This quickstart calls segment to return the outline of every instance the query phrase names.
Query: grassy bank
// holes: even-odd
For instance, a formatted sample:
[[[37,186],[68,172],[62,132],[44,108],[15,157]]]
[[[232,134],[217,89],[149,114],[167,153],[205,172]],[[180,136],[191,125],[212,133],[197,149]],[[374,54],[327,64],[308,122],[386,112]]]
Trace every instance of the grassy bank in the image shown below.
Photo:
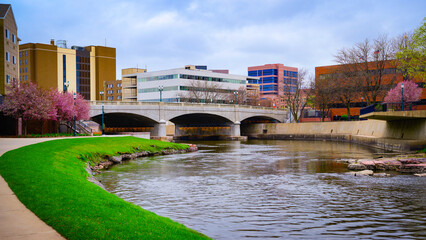
[[[208,239],[205,236],[167,218],[159,216],[121,199],[114,195],[109,193],[87,180],[88,174],[85,169],[88,161],[98,161],[100,156],[134,152],[138,149],[151,152],[158,152],[165,148],[182,149],[189,146],[130,137],[112,137],[103,138],[86,138],[55,140],[27,146],[5,153],[0,159],[0,173],[22,203],[46,223],[51,226],[67,239],[182,239]]]

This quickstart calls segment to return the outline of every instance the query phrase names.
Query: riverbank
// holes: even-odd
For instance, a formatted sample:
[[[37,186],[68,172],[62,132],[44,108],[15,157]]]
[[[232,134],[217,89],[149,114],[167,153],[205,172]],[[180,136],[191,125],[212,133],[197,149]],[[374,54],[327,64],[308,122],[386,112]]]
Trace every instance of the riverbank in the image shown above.
[[[23,204],[40,218],[67,239],[207,239],[207,237],[167,218],[161,217],[123,200],[114,195],[109,193],[87,180],[90,176],[85,169],[88,162],[97,163],[102,159],[127,153],[132,154],[143,151],[160,154],[162,150],[172,149],[177,150],[188,149],[187,145],[168,143],[131,137],[100,138],[81,138],[50,141],[24,147],[5,153],[0,159],[0,173]]]
[[[400,123],[394,123],[385,121],[375,120],[339,122],[320,122],[298,123],[270,123],[252,124],[242,129],[241,134],[247,136],[251,139],[282,140],[304,140],[327,141],[337,141],[354,143],[391,151],[395,151],[404,152],[424,149],[426,146],[426,119],[420,120],[407,120]]]

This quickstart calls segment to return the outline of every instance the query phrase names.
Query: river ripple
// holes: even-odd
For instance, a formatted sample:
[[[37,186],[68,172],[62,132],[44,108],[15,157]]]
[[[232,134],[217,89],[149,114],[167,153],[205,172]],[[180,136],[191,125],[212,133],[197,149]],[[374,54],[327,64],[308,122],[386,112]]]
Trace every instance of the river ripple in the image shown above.
[[[244,143],[236,142],[196,142],[200,150],[195,153],[150,157],[128,162],[104,172],[98,177],[109,191],[124,199],[156,213],[182,223],[215,239],[248,239],[252,238],[265,239],[426,239],[426,178],[421,178],[410,175],[396,175],[387,178],[369,177],[357,177],[346,175],[346,164],[335,160],[351,158],[372,158],[376,150],[346,143],[289,141],[249,141]]]

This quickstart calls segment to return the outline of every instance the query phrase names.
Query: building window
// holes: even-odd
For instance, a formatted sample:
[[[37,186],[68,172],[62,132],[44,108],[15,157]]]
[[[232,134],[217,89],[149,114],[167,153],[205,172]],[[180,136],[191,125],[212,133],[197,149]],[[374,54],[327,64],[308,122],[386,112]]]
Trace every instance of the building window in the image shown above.
[[[10,75],[6,75],[6,83],[9,84],[10,84]]]
[[[120,89],[116,91],[118,92],[116,93],[122,93],[122,90]]]
[[[16,64],[16,57],[14,55],[12,58],[13,61],[12,61],[15,66]]]
[[[122,85],[123,84],[119,83],[118,82],[117,87],[121,87]]]
[[[5,29],[5,35],[8,40],[9,38],[9,30],[7,29]]]
[[[117,96],[117,100],[121,99],[121,96]]]
[[[9,52],[6,52],[6,61],[10,61]]]
[[[16,43],[16,37],[13,33],[12,35],[12,42],[15,43]]]

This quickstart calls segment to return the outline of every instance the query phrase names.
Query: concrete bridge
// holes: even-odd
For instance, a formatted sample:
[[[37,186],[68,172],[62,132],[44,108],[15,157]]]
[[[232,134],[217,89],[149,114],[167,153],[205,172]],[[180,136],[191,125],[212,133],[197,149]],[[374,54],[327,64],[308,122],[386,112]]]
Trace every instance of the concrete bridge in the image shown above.
[[[240,127],[250,123],[285,122],[287,119],[287,111],[270,108],[240,105],[220,104],[180,103],[150,102],[133,102],[91,101],[91,106],[90,115],[93,121],[101,124],[102,108],[104,105],[105,127],[129,127],[150,129],[151,136],[158,137],[166,137],[166,123],[169,121],[175,124],[175,136],[206,135],[210,136],[215,135],[239,137],[241,132]]]

